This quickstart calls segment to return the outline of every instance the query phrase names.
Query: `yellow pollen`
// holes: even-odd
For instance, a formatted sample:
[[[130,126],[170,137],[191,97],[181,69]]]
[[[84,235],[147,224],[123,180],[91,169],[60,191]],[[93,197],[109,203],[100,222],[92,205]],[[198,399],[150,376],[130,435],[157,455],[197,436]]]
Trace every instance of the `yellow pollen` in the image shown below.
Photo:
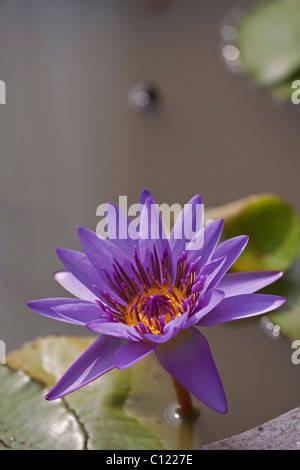
[[[138,328],[141,333],[145,332],[143,325],[148,333],[161,334],[164,325],[181,315],[184,310],[182,304],[183,292],[175,286],[164,285],[159,287],[151,287],[145,292],[139,294],[126,308],[125,321],[127,325]]]

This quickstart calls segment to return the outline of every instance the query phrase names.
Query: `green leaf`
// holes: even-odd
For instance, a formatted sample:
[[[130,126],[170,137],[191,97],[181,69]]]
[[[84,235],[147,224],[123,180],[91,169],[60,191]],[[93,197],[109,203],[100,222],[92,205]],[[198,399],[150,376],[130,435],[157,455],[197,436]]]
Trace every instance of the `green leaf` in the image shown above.
[[[299,221],[297,213],[290,205],[277,196],[269,194],[263,194],[252,196],[206,211],[206,217],[210,219],[224,218],[225,224],[223,233],[225,239],[241,235],[249,235],[249,242],[246,248],[234,265],[234,270],[239,271],[269,269],[281,270],[286,271],[281,279],[266,288],[262,292],[285,297],[287,300],[283,307],[268,316],[273,323],[280,326],[281,333],[290,338],[295,339],[300,339],[300,271],[299,242]]]
[[[271,88],[270,89],[271,92],[273,96],[280,100],[284,102],[290,101],[291,103],[293,93],[294,93],[296,89],[292,87],[293,84],[295,80],[300,80],[300,72],[299,72],[291,78],[282,83],[279,84]],[[297,95],[298,97],[298,92]]]
[[[6,412],[4,407],[0,416],[5,417],[5,436],[0,425],[0,440],[7,442],[10,436],[14,436],[17,431],[14,416],[15,405],[20,402],[26,411],[24,418],[24,427],[30,428],[25,436],[18,437],[17,442],[24,441],[31,448],[36,448],[36,440],[30,440],[32,428],[42,441],[37,448],[55,448],[55,443],[62,448],[78,448],[90,450],[140,449],[159,450],[164,448],[160,438],[137,419],[125,412],[125,404],[131,388],[131,370],[120,371],[114,370],[105,375],[81,389],[59,400],[52,402],[46,402],[44,398],[45,391],[42,387],[50,388],[65,371],[92,342],[94,338],[76,337],[58,337],[52,336],[27,343],[22,349],[10,353],[7,358],[7,363],[10,367],[24,372],[13,372],[4,366],[0,370],[3,375],[1,390],[1,405],[3,393],[6,393],[6,399],[10,404]],[[10,399],[11,387],[6,381],[11,377],[15,377],[16,382],[19,376],[25,378],[29,388],[37,391],[35,393],[28,391],[29,401],[23,400],[21,389],[16,398]],[[70,439],[68,428],[69,419],[75,428],[74,438]],[[56,437],[56,430],[65,428],[65,440],[59,441],[59,433]],[[44,413],[49,425],[45,426]],[[59,420],[61,415],[61,427]],[[48,434],[45,434],[46,426]]]
[[[274,286],[269,286],[265,291],[269,293],[284,296],[287,300],[283,307],[273,313],[268,315],[271,321],[275,324],[279,325],[281,333],[292,339],[300,339],[300,288],[299,290],[300,282],[300,257],[298,257],[292,267],[290,271],[285,274]]]
[[[267,269],[276,270],[285,270],[289,268],[294,260],[298,252],[299,238],[299,221],[298,216],[294,209],[287,203],[279,197],[275,195],[262,194],[249,197],[221,207],[208,211],[208,215],[212,218],[223,217],[225,222],[223,234],[225,238],[231,238],[240,235],[249,235],[249,242],[246,248],[234,265],[234,270],[238,271],[259,270]]]
[[[48,449],[57,450],[79,450],[84,448],[84,436],[82,432],[80,424],[72,412],[68,410],[62,401],[47,403],[44,398],[44,392],[42,386],[29,378],[25,373],[12,371],[7,367],[1,364],[0,369],[0,413],[1,417],[0,426],[0,450],[44,450]]]
[[[250,76],[261,85],[265,87],[273,86],[284,82],[297,72],[300,72],[300,0],[276,0],[262,3],[251,9],[238,26],[239,33],[237,45],[240,51],[242,61],[249,76]]]

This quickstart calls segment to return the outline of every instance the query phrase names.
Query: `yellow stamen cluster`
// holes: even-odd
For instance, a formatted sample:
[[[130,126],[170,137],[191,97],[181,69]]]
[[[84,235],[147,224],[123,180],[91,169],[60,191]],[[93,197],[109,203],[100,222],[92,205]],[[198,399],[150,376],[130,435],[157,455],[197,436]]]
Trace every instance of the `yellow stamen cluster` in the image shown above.
[[[142,333],[148,333],[161,334],[165,325],[182,314],[184,310],[182,304],[183,299],[182,296],[182,291],[173,286],[165,285],[152,287],[145,292],[139,294],[135,298],[128,306],[126,310],[125,320],[126,324],[133,327]]]

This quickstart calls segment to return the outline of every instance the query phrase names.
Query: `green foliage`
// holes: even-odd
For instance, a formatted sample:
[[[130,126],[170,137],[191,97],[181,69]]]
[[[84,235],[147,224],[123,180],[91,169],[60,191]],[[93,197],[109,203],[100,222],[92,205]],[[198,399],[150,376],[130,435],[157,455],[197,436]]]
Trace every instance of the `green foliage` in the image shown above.
[[[300,339],[300,288],[299,290],[300,282],[300,257],[298,257],[294,263],[292,269],[285,274],[282,279],[273,286],[268,288],[268,293],[285,296],[287,300],[285,305],[278,311],[273,312],[269,316],[273,323],[280,325],[281,333],[291,339]]]
[[[254,200],[245,203],[244,206],[234,216],[225,221],[224,234],[226,238],[247,234],[249,237],[249,242],[246,249],[238,259],[233,268],[238,271],[257,270],[267,269],[268,270],[285,270],[289,268],[297,255],[299,242],[299,223],[298,216],[294,209],[288,204],[277,196],[271,195],[263,195]]]
[[[72,411],[69,411],[62,401],[47,403],[43,396],[43,390],[40,384],[32,380],[25,373],[12,371],[7,367],[1,364],[0,369],[0,391],[1,395],[0,406],[1,421],[0,422],[0,450],[45,450],[49,449],[56,450],[81,450],[84,446],[84,435],[82,432],[80,423],[77,420]]]
[[[300,339],[300,271],[299,242],[299,220],[296,211],[288,204],[276,195],[261,194],[249,197],[208,211],[209,218],[224,217],[224,232],[225,239],[241,235],[249,235],[249,244],[233,266],[233,271],[262,270],[279,270],[284,271],[283,277],[274,284],[264,289],[264,292],[285,297],[287,300],[283,307],[269,315],[273,322],[279,325],[283,334],[293,339]]]
[[[290,100],[293,92],[291,85],[293,81],[300,78],[300,0],[276,0],[264,2],[255,7],[250,9],[238,26],[238,41],[237,45],[241,54],[241,58],[247,74],[261,86],[267,88],[273,93],[279,97]]]
[[[154,450],[164,449],[161,440],[140,421],[126,413],[124,405],[131,388],[131,370],[112,371],[83,388],[59,400],[48,402],[44,399],[45,388],[50,388],[68,367],[91,343],[94,339],[81,337],[52,337],[38,339],[32,343],[27,343],[23,348],[8,355],[7,362],[10,367],[0,366],[0,391],[1,395],[0,406],[1,417],[0,432],[0,449],[77,449],[98,450],[147,449]]]

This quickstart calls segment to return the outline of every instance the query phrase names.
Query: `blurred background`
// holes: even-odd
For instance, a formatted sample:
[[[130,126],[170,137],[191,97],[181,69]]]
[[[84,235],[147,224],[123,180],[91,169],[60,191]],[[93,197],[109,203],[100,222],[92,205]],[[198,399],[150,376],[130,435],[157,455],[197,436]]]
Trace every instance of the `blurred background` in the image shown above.
[[[207,208],[258,192],[276,192],[299,210],[299,113],[290,106],[275,105],[268,93],[257,90],[244,74],[232,74],[225,66],[220,53],[220,29],[224,19],[237,4],[236,0],[177,0],[163,2],[159,0],[0,0],[0,79],[6,82],[8,102],[0,107],[0,282],[1,307],[0,336],[10,350],[33,338],[51,333],[83,333],[78,328],[51,321],[32,312],[25,306],[28,300],[45,297],[65,296],[65,292],[52,280],[52,273],[62,268],[54,250],[55,245],[80,250],[76,227],[81,224],[94,230],[100,218],[96,217],[96,206],[110,200],[118,204],[118,195],[127,195],[129,204],[137,202],[141,190],[146,187],[152,192],[158,203],[184,203],[196,193],[202,194]],[[144,90],[155,102],[151,110],[146,104]]]

